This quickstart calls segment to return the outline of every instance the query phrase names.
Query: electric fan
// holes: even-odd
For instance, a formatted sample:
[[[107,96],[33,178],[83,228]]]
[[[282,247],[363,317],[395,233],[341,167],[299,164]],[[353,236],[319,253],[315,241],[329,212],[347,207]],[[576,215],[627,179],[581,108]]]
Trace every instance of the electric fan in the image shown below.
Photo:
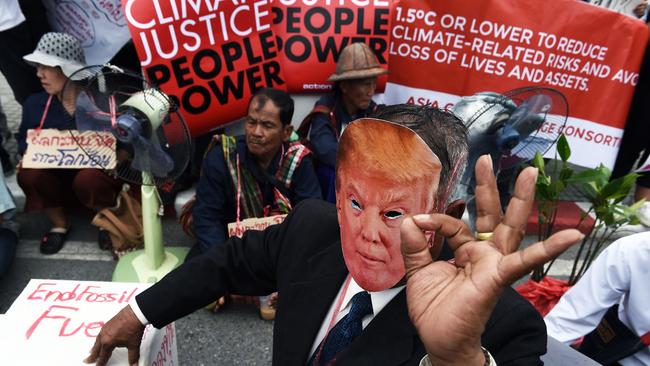
[[[64,97],[71,93],[71,100],[76,100],[75,117],[77,128],[80,132],[88,131],[99,136],[108,133],[115,137],[117,160],[115,168],[104,172],[132,184],[141,186],[144,250],[138,250],[120,257],[112,279],[119,282],[156,282],[182,262],[187,252],[187,248],[163,248],[161,218],[164,211],[157,188],[172,183],[185,169],[191,155],[191,145],[189,131],[181,116],[175,103],[163,93],[150,85],[140,76],[109,65],[101,66],[90,66],[76,72],[84,75],[82,81],[68,82],[64,88]],[[90,159],[101,154],[84,150],[85,155]],[[83,150],[85,145],[77,143]]]
[[[555,144],[566,122],[568,114],[568,104],[563,94],[552,88],[534,86],[512,90],[502,94],[491,92],[482,92],[463,98],[452,107],[452,112],[458,116],[468,128],[469,151],[468,164],[454,197],[463,198],[467,202],[471,225],[474,225],[475,207],[473,199],[475,182],[474,169],[477,160],[481,155],[489,154],[492,158],[503,207],[509,197],[510,185],[516,176],[520,166],[532,160],[537,152],[543,155]]]

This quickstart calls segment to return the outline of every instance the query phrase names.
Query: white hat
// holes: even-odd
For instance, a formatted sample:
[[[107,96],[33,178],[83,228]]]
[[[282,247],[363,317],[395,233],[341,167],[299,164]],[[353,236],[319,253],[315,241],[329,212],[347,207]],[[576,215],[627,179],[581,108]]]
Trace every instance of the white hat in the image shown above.
[[[24,56],[23,59],[32,65],[39,64],[52,67],[60,67],[64,75],[69,77],[79,70],[87,66],[83,49],[79,40],[70,34],[53,32],[50,32],[43,35],[39,41],[35,50],[30,54]],[[83,78],[82,74],[77,77],[72,78],[77,80]]]

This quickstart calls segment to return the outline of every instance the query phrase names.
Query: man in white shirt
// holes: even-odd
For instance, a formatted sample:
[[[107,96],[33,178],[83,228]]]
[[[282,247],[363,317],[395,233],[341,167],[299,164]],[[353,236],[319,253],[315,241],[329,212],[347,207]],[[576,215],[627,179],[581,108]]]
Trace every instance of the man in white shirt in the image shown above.
[[[617,304],[619,320],[639,337],[650,331],[650,293],[649,289],[650,277],[650,232],[644,232],[619,239],[610,245],[597,257],[578,283],[569,290],[545,318],[549,336],[567,344],[570,344],[593,330],[599,323],[609,308]],[[650,348],[646,348],[618,362],[623,366],[638,365],[650,365]]]
[[[273,364],[280,365],[371,364],[416,365],[421,362],[436,365],[492,365],[492,355],[500,365],[541,365],[540,357],[546,350],[546,333],[541,319],[532,307],[509,287],[510,283],[580,239],[581,233],[569,229],[514,254],[521,240],[534,197],[536,170],[528,167],[519,177],[508,211],[502,215],[490,158],[482,157],[477,165],[477,228],[492,239],[480,242],[458,218],[436,213],[456,206],[447,201],[463,168],[467,147],[465,127],[454,115],[435,109],[410,105],[385,107],[375,119],[360,119],[347,126],[338,146],[337,206],[311,199],[299,204],[282,224],[261,231],[248,231],[242,239],[233,238],[187,263],[138,296],[136,300],[105,324],[87,360],[104,366],[116,346],[129,348],[129,363],[136,363],[145,323],[160,327],[203,306],[226,291],[255,295],[278,290],[280,294],[274,332]],[[438,260],[444,237],[455,254],[454,261]]]

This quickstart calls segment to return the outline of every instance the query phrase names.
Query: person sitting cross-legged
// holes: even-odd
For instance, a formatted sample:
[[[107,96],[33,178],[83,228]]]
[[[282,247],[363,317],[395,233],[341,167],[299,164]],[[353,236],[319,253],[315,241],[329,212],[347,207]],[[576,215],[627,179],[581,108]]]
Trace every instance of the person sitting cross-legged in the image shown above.
[[[288,93],[276,89],[267,88],[259,90],[251,99],[245,122],[245,135],[236,137],[221,135],[216,136],[206,152],[191,214],[191,223],[186,229],[198,239],[188,255],[187,260],[227,240],[227,224],[243,219],[289,213],[292,206],[307,198],[321,198],[321,190],[313,168],[310,150],[300,143],[288,141],[292,133],[291,119],[293,114],[294,102]],[[267,307],[261,307],[262,318],[270,318],[274,316],[272,311],[264,312]],[[224,303],[226,298],[222,297],[216,302],[214,310]]]

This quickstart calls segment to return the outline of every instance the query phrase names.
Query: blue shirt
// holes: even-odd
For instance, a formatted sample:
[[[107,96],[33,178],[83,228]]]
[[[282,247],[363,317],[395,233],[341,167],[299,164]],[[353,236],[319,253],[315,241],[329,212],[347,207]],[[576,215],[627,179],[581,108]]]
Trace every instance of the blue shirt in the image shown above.
[[[26,140],[27,134],[27,130],[38,128],[49,97],[46,92],[40,92],[31,95],[27,98],[23,106],[22,119],[18,132],[15,135],[18,145],[18,152],[23,155],[26,150],[27,146]],[[57,129],[61,130],[70,129],[76,129],[76,124],[73,116],[68,113],[60,102],[58,98],[54,95],[43,125],[43,129]]]
[[[196,199],[192,213],[194,228],[198,244],[203,252],[212,246],[223,243],[227,238],[227,224],[236,221],[236,190],[227,167],[221,146],[217,144],[207,154],[203,162],[200,179],[197,186]],[[304,157],[293,175],[288,197],[293,207],[302,200],[308,198],[321,198],[321,190],[313,168],[311,156]],[[277,208],[273,192],[273,184],[269,182],[254,158],[247,150],[244,136],[238,136],[237,141],[237,153],[240,159],[241,166],[249,170],[258,184],[263,196],[263,206],[269,205],[273,208]],[[266,171],[268,175],[275,176],[281,158],[282,148],[276,155]],[[289,146],[285,143],[285,149]]]

